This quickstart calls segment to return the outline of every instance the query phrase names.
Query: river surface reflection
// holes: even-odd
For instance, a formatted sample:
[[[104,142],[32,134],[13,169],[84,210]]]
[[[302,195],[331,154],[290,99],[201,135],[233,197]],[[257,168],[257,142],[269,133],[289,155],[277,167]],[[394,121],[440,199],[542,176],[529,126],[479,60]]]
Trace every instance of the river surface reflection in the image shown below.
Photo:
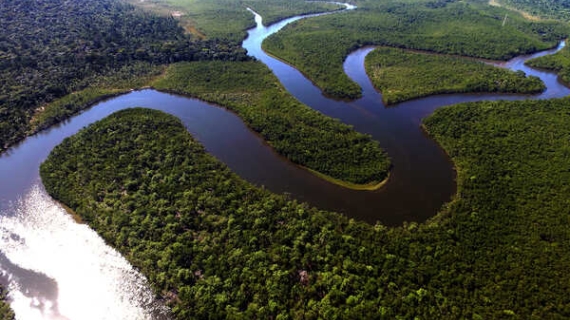
[[[86,225],[76,223],[64,209],[46,194],[39,177],[39,165],[56,145],[82,128],[119,110],[134,107],[145,107],[161,110],[179,117],[188,129],[210,152],[243,178],[255,184],[322,208],[341,212],[350,217],[372,223],[379,221],[387,225],[398,225],[405,221],[422,221],[434,215],[445,202],[449,201],[455,190],[453,165],[439,147],[419,127],[421,119],[439,107],[466,101],[506,99],[526,99],[530,96],[484,95],[442,95],[411,101],[387,108],[381,103],[381,96],[372,86],[364,71],[363,60],[373,48],[363,48],[352,53],[346,60],[344,66],[346,73],[363,88],[363,98],[352,102],[340,102],[327,98],[297,70],[263,53],[261,43],[265,38],[299,17],[285,20],[266,28],[261,23],[261,17],[256,14],[257,27],[250,30],[244,45],[248,52],[268,65],[291,94],[314,109],[352,125],[359,131],[371,134],[390,155],[393,165],[390,181],[383,189],[373,192],[348,190],[322,180],[277,155],[234,114],[223,109],[197,100],[147,89],[133,92],[100,103],[67,121],[26,139],[0,156],[0,273],[2,282],[8,289],[17,318],[26,320],[41,319],[168,319],[168,312],[154,297],[145,278]],[[552,73],[533,70],[523,65],[528,56],[514,59],[500,66],[541,77],[548,87],[547,92],[531,98],[537,99],[567,96],[570,92]],[[550,54],[556,50],[536,54]]]

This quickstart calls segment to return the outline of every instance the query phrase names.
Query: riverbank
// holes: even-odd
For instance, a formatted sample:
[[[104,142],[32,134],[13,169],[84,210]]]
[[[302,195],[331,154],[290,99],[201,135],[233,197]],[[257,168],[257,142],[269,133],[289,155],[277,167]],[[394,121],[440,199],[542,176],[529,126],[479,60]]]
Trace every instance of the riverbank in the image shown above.
[[[7,292],[5,288],[0,287],[0,320],[13,320],[15,319],[15,315],[9,304],[9,300],[7,297]]]
[[[470,60],[459,57],[454,57],[414,52],[400,49],[381,47],[368,54],[365,61],[366,71],[375,87],[382,93],[383,102],[387,105],[391,105],[410,100],[437,94],[466,93],[497,93],[534,94],[542,92],[547,88],[538,77],[528,77],[522,72],[517,72],[492,66],[479,61]]]
[[[379,182],[375,181],[365,184],[359,184],[351,183],[334,178],[321,173],[311,169],[304,167],[303,168],[311,172],[322,179],[332,183],[343,187],[349,189],[361,191],[372,191],[377,190],[383,187],[388,181],[390,177],[389,171],[387,175],[383,180]]]
[[[553,71],[557,73],[561,81],[568,87],[570,87],[570,50],[567,45],[558,52],[552,55],[549,55],[529,60],[525,64],[531,67],[544,70]]]
[[[342,64],[348,54],[358,48],[368,45],[396,47],[487,59],[506,60],[518,55],[546,49],[554,46],[557,41],[566,37],[569,32],[569,27],[563,23],[551,21],[529,21],[515,12],[482,4],[455,2],[443,4],[435,8],[428,3],[403,5],[398,3],[365,3],[356,10],[343,14],[314,18],[296,23],[269,37],[263,44],[263,49],[271,54],[291,63],[295,68],[306,74],[327,94],[337,98],[359,98],[360,92],[343,72]],[[502,17],[509,13],[509,28],[502,27]],[[465,36],[476,33],[477,37]]]
[[[172,65],[167,71],[165,76],[152,84],[156,89],[185,94],[223,106],[237,113],[250,128],[262,136],[272,148],[292,162],[335,179],[336,183],[346,186],[366,185],[373,181],[383,180],[388,174],[390,163],[388,158],[376,141],[372,140],[370,136],[359,133],[337,120],[325,116],[298,102],[287,92],[268,68],[259,62],[192,62]]]
[[[143,271],[161,294],[177,293],[171,305],[177,318],[207,315],[260,317],[264,318],[321,312],[325,307],[331,314],[358,315],[378,315],[378,305],[390,305],[381,311],[388,317],[422,316],[435,319],[449,314],[454,318],[495,318],[504,315],[555,317],[565,314],[563,310],[543,305],[544,299],[563,306],[569,303],[564,293],[570,286],[569,277],[560,277],[570,266],[570,261],[565,254],[570,249],[565,241],[570,235],[565,223],[568,174],[563,173],[568,165],[568,98],[542,101],[509,102],[505,101],[462,104],[440,109],[425,121],[425,127],[462,169],[458,174],[460,192],[446,210],[445,215],[426,224],[406,223],[401,227],[388,229],[379,224],[372,226],[356,222],[337,214],[323,212],[252,187],[204,152],[177,119],[156,111],[133,109],[115,114],[84,130],[55,149],[42,168],[42,176],[50,193],[75,205],[93,227]],[[87,186],[79,186],[68,170],[77,167],[73,173],[89,177]],[[407,304],[418,300],[441,301],[441,308],[432,309],[432,304]],[[379,290],[389,291],[398,288],[394,294],[376,295]],[[458,290],[471,286],[477,287],[475,296],[471,290]],[[273,309],[258,308],[272,303]],[[340,288],[341,279],[350,279]],[[144,160],[137,157],[143,150]],[[498,284],[506,290],[496,290]]]

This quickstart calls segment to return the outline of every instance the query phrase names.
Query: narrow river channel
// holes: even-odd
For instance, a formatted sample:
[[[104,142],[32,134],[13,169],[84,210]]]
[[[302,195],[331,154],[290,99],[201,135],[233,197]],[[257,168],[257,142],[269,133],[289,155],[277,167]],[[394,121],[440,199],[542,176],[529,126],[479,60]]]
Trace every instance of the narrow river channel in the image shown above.
[[[194,136],[214,155],[244,179],[278,193],[288,193],[292,197],[322,208],[341,212],[353,218],[373,223],[379,221],[387,225],[398,225],[405,221],[422,221],[434,215],[445,202],[449,201],[455,190],[453,165],[435,143],[420,130],[420,120],[438,107],[468,101],[508,99],[540,99],[567,96],[570,92],[552,73],[533,70],[524,66],[524,61],[538,55],[551,54],[563,46],[531,56],[518,57],[500,66],[540,77],[549,89],[539,96],[480,95],[442,95],[412,101],[388,108],[381,103],[381,96],[372,86],[364,70],[363,60],[373,48],[363,48],[352,53],[346,60],[344,66],[346,73],[363,88],[363,98],[353,102],[341,102],[329,99],[296,69],[266,55],[261,49],[261,41],[288,24],[303,17],[289,18],[266,28],[262,25],[260,16],[254,13],[257,27],[250,30],[244,45],[248,52],[269,66],[287,89],[298,99],[316,110],[354,126],[356,130],[371,134],[389,154],[394,165],[390,181],[383,189],[373,192],[348,190],[322,180],[290,163],[274,152],[234,114],[223,109],[197,100],[150,90],[135,91],[103,102],[61,124],[28,138],[0,156],[0,274],[18,319],[28,320],[41,319],[168,319],[168,313],[154,297],[145,279],[122,257],[87,226],[76,223],[66,211],[46,194],[39,177],[39,165],[56,145],[82,128],[119,110],[139,106],[161,110],[179,117]]]

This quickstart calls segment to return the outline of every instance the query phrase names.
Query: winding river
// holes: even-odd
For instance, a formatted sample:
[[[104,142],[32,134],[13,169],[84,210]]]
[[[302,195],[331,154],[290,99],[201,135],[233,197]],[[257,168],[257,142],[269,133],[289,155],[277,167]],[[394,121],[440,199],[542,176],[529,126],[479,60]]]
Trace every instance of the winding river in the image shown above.
[[[36,319],[168,319],[168,313],[154,297],[145,278],[132,268],[123,257],[104,243],[98,235],[85,225],[77,224],[65,210],[47,195],[40,181],[38,167],[56,145],[82,128],[119,110],[137,106],[159,109],[179,117],[191,133],[214,155],[244,179],[278,193],[288,193],[292,197],[322,208],[338,211],[356,219],[398,226],[404,221],[422,221],[434,215],[445,202],[449,201],[455,190],[453,165],[435,142],[425,135],[420,128],[421,119],[442,106],[469,101],[507,99],[512,100],[525,99],[529,96],[485,94],[439,95],[407,102],[388,108],[381,103],[381,96],[373,87],[364,70],[364,59],[373,48],[363,48],[352,53],[345,61],[344,68],[347,74],[363,88],[363,98],[352,102],[341,102],[329,99],[297,70],[265,54],[261,49],[263,39],[301,17],[287,19],[268,27],[262,25],[260,16],[254,13],[257,24],[243,45],[249,53],[268,65],[291,94],[314,109],[354,126],[356,130],[372,135],[391,156],[393,167],[389,183],[379,191],[353,191],[329,183],[290,163],[275,153],[234,114],[223,109],[197,100],[147,89],[133,92],[102,102],[71,119],[27,139],[0,156],[0,273],[3,284],[8,288],[12,306],[19,319],[31,320]],[[567,96],[570,91],[559,82],[554,74],[527,68],[523,62],[530,58],[551,53],[562,48],[563,42],[558,48],[528,56],[518,57],[499,66],[541,77],[549,89],[532,99],[541,99]]]

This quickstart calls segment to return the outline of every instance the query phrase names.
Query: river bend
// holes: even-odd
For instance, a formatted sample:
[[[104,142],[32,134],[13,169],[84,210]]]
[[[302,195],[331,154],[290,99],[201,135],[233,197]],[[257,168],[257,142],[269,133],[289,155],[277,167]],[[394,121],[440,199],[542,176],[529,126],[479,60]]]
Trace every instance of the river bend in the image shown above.
[[[56,145],[82,128],[119,110],[139,106],[161,110],[179,117],[191,133],[215,156],[248,181],[278,193],[287,193],[292,197],[322,208],[341,212],[353,218],[373,223],[379,221],[387,225],[398,225],[405,221],[422,221],[434,215],[445,202],[449,201],[455,190],[453,165],[435,142],[425,135],[420,128],[421,119],[440,107],[461,102],[504,99],[513,100],[526,99],[530,96],[483,94],[438,95],[407,102],[388,108],[382,104],[381,95],[373,87],[364,70],[364,59],[373,48],[364,48],[351,53],[344,63],[345,72],[363,88],[363,98],[352,102],[341,102],[325,98],[319,89],[294,68],[267,55],[261,49],[261,41],[293,21],[314,15],[294,17],[264,28],[260,15],[254,13],[257,26],[249,31],[249,36],[243,44],[249,53],[268,65],[289,92],[302,102],[323,113],[354,126],[356,130],[373,135],[392,158],[393,168],[389,182],[384,188],[373,192],[348,190],[320,179],[276,154],[234,114],[223,109],[197,100],[147,89],[133,92],[100,103],[71,119],[28,138],[0,156],[0,272],[2,283],[8,288],[12,306],[18,319],[97,319],[168,319],[168,312],[155,300],[146,280],[86,225],[77,224],[63,208],[47,195],[39,177],[39,165]],[[533,55],[516,58],[499,66],[541,77],[549,89],[533,98],[540,99],[567,96],[570,91],[559,82],[553,73],[534,70],[523,65],[531,57],[552,53],[561,48],[562,43],[558,48]]]

